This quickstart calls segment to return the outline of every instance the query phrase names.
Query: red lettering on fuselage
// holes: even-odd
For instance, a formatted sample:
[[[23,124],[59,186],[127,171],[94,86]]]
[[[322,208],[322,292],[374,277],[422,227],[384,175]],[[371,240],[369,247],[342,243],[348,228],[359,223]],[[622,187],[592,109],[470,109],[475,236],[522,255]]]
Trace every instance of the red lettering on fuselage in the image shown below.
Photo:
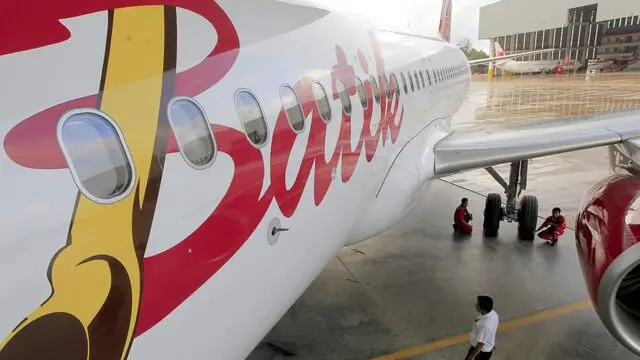
[[[299,171],[291,188],[287,189],[285,174],[297,134],[291,130],[285,111],[281,109],[277,118],[271,144],[270,183],[264,194],[260,197],[264,175],[264,161],[260,151],[249,144],[243,132],[220,125],[213,126],[219,149],[233,159],[235,171],[229,189],[213,213],[190,235],[177,245],[163,252],[144,259],[144,277],[141,308],[137,329],[138,335],[147,331],[184,301],[221,268],[252,234],[263,219],[271,202],[275,200],[284,216],[289,217],[294,215],[314,165],[314,201],[319,206],[327,193],[333,180],[332,173],[337,164],[341,163],[341,178],[343,182],[348,182],[355,170],[363,148],[368,162],[372,161],[381,139],[384,145],[387,135],[395,142],[402,124],[403,110],[395,123],[399,102],[392,82],[390,91],[391,97],[387,99],[381,77],[385,75],[379,47],[373,46],[381,97],[380,108],[380,122],[376,132],[371,135],[370,126],[374,103],[371,84],[368,80],[363,81],[369,101],[359,139],[354,150],[351,143],[351,116],[342,111],[340,131],[335,149],[329,161],[325,160],[326,123],[322,119],[313,95],[310,78],[303,78],[294,85],[302,104],[303,113],[310,123],[309,139]],[[337,47],[338,64],[332,73],[332,87],[338,77],[347,84],[350,93],[355,94],[355,74],[352,67],[341,61],[341,48]],[[171,140],[170,151],[177,151],[175,141]]]
[[[346,85],[351,96],[357,94],[354,66],[359,66],[366,73],[376,77],[380,96],[378,124],[375,131],[370,133],[375,104],[370,79],[362,79],[368,100],[358,141],[352,145],[352,119],[350,114],[333,115],[333,121],[340,121],[338,140],[329,160],[325,156],[327,124],[321,118],[311,87],[312,79],[304,78],[297,81],[294,86],[299,95],[308,125],[309,139],[299,171],[291,188],[287,188],[285,175],[297,134],[291,130],[284,109],[280,110],[274,129],[271,145],[269,186],[261,197],[266,164],[260,151],[251,145],[243,132],[223,125],[212,125],[219,151],[227,154],[234,162],[234,174],[230,185],[220,203],[213,212],[197,229],[178,244],[162,252],[144,259],[142,302],[136,331],[138,335],[153,327],[190,296],[222,267],[252,234],[263,219],[271,202],[275,200],[285,217],[293,216],[300,202],[303,191],[314,168],[314,205],[320,205],[327,195],[333,181],[334,169],[340,164],[340,179],[346,183],[352,178],[363,151],[365,160],[371,162],[379,148],[389,140],[396,142],[403,120],[403,110],[400,106],[394,82],[389,82],[391,96],[387,97],[382,77],[386,75],[380,47],[372,34],[374,64],[369,64],[362,50],[357,50],[358,64],[349,64],[342,47],[335,47],[337,60],[331,71],[331,96],[335,102],[338,98],[336,80],[340,78]],[[228,72],[238,55],[239,39],[229,18],[214,1],[170,0],[146,0],[137,2],[130,0],[81,3],[77,1],[63,2],[51,8],[38,5],[33,12],[5,11],[14,14],[29,14],[38,30],[39,37],[30,37],[31,31],[20,31],[21,36],[0,39],[0,55],[35,48],[66,40],[70,34],[60,30],[59,19],[120,7],[159,4],[180,6],[199,13],[213,24],[220,35],[217,45],[204,61],[176,76],[175,95],[194,96],[211,87]],[[64,169],[67,165],[57,143],[56,124],[62,113],[77,107],[96,107],[98,93],[53,106],[34,115],[20,123],[7,134],[4,144],[7,155],[15,162],[25,167],[43,169]],[[177,152],[175,141],[171,135],[167,152]],[[43,31],[50,27],[52,32]],[[355,107],[359,102],[353,101]]]
[[[99,1],[67,0],[60,2],[46,2],[21,0],[0,4],[0,49],[0,56],[15,52],[29,50],[61,42],[70,38],[70,31],[58,22],[63,19],[104,11],[128,7],[151,5],[173,6],[191,11],[198,14],[208,21],[219,35],[215,46],[203,61],[190,68],[176,74],[175,83],[175,94],[185,96],[195,96],[212,87],[229,72],[239,53],[239,38],[233,23],[221,7],[214,1],[186,0],[107,0]],[[4,144],[7,155],[15,162],[25,167],[41,169],[59,169],[68,167],[57,142],[56,131],[57,122],[62,115],[69,110],[86,107],[93,108],[97,106],[99,94],[92,94],[61,103],[37,113],[18,124],[7,134]],[[11,21],[3,21],[2,15],[12,16]]]

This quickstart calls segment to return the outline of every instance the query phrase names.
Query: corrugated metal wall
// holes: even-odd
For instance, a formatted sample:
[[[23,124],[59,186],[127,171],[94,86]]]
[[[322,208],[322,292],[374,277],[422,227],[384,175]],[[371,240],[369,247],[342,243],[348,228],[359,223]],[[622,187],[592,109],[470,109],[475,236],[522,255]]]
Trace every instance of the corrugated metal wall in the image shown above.
[[[479,38],[495,40],[509,53],[538,49],[553,48],[559,49],[553,52],[531,56],[522,60],[561,60],[567,57],[581,62],[597,57],[597,47],[603,30],[640,23],[640,0],[535,0],[503,0],[497,3],[480,8],[480,21]]]
[[[566,26],[567,20],[567,11],[571,8],[598,3],[598,16],[596,21],[600,21],[640,14],[640,0],[516,0],[503,0],[496,3],[480,8],[479,39],[488,39],[508,34],[523,33]]]

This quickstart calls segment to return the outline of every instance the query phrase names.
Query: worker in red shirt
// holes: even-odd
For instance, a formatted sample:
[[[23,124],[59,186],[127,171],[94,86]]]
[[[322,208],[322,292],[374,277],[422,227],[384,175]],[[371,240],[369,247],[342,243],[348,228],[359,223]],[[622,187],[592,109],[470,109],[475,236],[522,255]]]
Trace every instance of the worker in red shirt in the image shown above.
[[[541,230],[546,227],[546,229],[538,233],[538,237],[544,239],[546,243],[552,245],[550,246],[555,246],[557,242],[559,237],[563,234],[566,227],[566,223],[565,219],[561,214],[561,210],[558,206],[552,209],[552,215],[546,218],[542,225],[535,231],[537,232]]]
[[[453,225],[454,231],[469,234],[472,232],[472,225],[468,223],[472,220],[472,216],[467,209],[468,203],[468,198],[461,198],[461,204],[455,209],[454,216],[454,223]]]

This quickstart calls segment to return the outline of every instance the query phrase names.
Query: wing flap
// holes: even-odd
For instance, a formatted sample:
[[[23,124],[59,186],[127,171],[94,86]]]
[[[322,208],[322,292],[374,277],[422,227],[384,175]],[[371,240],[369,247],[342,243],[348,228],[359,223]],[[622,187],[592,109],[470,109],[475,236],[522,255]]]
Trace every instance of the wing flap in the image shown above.
[[[462,171],[471,170],[504,163],[619,143],[640,136],[640,109],[622,112],[606,113],[587,117],[565,118],[531,124],[509,125],[511,126],[473,128],[466,130],[454,131],[439,141],[434,147],[436,176],[443,176]]]

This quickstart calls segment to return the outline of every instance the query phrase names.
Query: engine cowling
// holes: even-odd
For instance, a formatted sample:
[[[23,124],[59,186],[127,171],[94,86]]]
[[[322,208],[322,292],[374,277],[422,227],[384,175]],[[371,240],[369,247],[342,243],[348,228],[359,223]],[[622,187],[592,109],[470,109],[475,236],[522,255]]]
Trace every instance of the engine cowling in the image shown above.
[[[614,175],[599,182],[588,191],[576,220],[576,244],[586,284],[597,314],[607,329],[618,341],[635,354],[640,356],[640,177],[628,175]]]

